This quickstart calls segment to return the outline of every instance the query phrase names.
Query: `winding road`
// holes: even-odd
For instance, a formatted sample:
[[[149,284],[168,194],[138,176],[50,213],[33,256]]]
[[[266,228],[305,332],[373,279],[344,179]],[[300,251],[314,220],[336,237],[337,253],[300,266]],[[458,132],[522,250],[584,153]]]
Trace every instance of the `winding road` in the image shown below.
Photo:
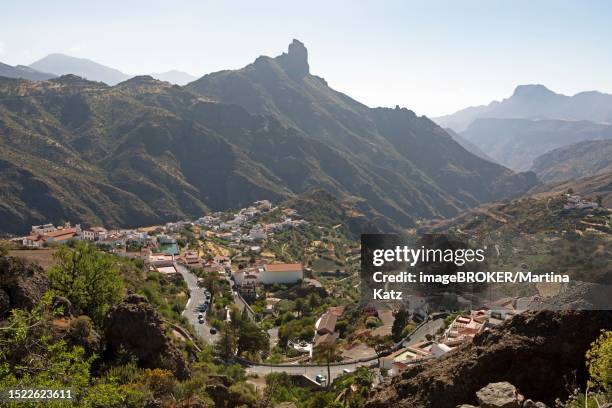
[[[175,263],[175,268],[183,277],[188,287],[190,294],[188,302],[185,309],[182,314],[184,316],[188,319],[189,323],[193,326],[197,335],[208,343],[213,343],[216,339],[216,335],[212,335],[210,332],[210,327],[206,320],[201,325],[199,322],[196,307],[205,301],[204,290],[197,285],[197,276],[190,272],[188,268],[178,263]]]
[[[210,327],[206,321],[202,325],[198,321],[196,307],[205,301],[204,290],[197,285],[197,277],[186,266],[176,263],[175,268],[184,278],[190,292],[190,297],[183,314],[194,328],[199,337],[209,343],[213,343],[216,339],[216,335],[210,335]],[[314,381],[315,377],[319,374],[327,376],[327,368],[326,364],[318,365],[311,364],[307,365],[292,364],[280,365],[250,364],[246,366],[246,372],[262,376],[274,372],[282,372],[290,374],[299,374],[304,375]],[[427,334],[434,334],[444,324],[444,320],[440,318],[435,318],[424,323],[403,340],[404,345],[425,339]],[[331,381],[347,370],[353,371],[362,366],[378,366],[377,356],[371,356],[358,362],[354,361],[339,363],[330,366]],[[230,280],[235,302],[242,310],[245,306],[242,299],[233,292],[233,282]]]

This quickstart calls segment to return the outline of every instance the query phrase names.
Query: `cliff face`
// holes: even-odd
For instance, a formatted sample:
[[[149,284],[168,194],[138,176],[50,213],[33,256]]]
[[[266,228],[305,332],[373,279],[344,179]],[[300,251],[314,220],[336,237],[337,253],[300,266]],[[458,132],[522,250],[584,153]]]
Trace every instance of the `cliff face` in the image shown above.
[[[599,334],[602,329],[612,329],[612,311],[542,311],[522,313],[497,328],[482,333],[476,337],[472,343],[463,346],[440,359],[419,367],[414,367],[376,388],[366,404],[367,408],[400,407],[423,407],[448,408],[467,403],[477,405],[476,392],[491,382],[507,381],[518,387],[524,395],[551,405],[557,397],[563,398],[567,393],[567,385],[574,383],[583,384],[586,379],[585,354],[591,343]]]

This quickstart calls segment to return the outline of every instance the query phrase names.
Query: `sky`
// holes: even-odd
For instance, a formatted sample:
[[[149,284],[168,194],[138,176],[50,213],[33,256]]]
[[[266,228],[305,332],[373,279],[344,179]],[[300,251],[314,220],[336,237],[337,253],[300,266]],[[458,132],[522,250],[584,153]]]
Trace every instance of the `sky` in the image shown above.
[[[276,56],[285,51],[292,38],[300,39],[308,49],[311,72],[326,79],[329,85],[372,107],[400,105],[431,117],[450,113],[468,106],[484,104],[510,96],[518,84],[540,83],[559,93],[570,94],[592,89],[612,94],[612,1],[521,1],[335,1],[203,1],[112,0],[98,1],[3,1],[0,10],[0,63],[27,65],[48,54],[58,52],[95,61],[130,74],[142,74],[177,69],[199,76],[219,70],[241,68],[260,55]]]

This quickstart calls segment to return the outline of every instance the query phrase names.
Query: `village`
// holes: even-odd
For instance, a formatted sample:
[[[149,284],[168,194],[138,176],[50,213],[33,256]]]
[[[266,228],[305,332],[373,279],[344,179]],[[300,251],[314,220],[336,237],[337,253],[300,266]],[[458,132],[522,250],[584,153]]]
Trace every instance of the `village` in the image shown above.
[[[251,371],[257,374],[260,362],[269,365],[290,363],[305,369],[305,373],[321,385],[362,365],[376,370],[379,378],[397,375],[412,365],[442,356],[480,333],[505,321],[540,300],[540,296],[505,296],[472,311],[468,301],[463,307],[452,310],[431,309],[424,298],[412,295],[400,301],[361,304],[360,297],[359,263],[360,243],[339,233],[338,226],[320,225],[304,219],[298,211],[263,200],[237,211],[213,213],[192,221],[169,222],[163,225],[131,229],[108,229],[101,226],[61,225],[48,224],[32,226],[30,235],[12,239],[24,248],[49,248],[82,240],[122,257],[141,260],[146,270],[173,279],[195,277],[198,286],[190,288],[190,298],[201,299],[182,312],[198,335],[209,342],[217,341],[222,321],[230,319],[231,303],[248,315],[269,338],[270,349],[258,355],[249,355],[247,359],[253,366]],[[332,362],[344,370],[330,371],[331,379],[319,366],[308,371],[308,365],[316,363],[319,349],[333,350]],[[586,201],[577,196],[567,195],[564,200],[564,211],[591,209],[597,208],[597,203]],[[217,283],[215,288],[210,288],[211,276]],[[288,371],[280,365],[275,371]]]

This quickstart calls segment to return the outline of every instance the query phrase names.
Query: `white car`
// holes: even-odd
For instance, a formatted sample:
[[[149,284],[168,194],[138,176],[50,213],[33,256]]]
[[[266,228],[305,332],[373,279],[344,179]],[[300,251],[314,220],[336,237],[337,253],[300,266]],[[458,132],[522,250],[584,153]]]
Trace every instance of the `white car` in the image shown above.
[[[327,379],[325,375],[321,374],[317,374],[319,375],[316,375],[315,380],[317,383],[322,384],[326,383]]]

